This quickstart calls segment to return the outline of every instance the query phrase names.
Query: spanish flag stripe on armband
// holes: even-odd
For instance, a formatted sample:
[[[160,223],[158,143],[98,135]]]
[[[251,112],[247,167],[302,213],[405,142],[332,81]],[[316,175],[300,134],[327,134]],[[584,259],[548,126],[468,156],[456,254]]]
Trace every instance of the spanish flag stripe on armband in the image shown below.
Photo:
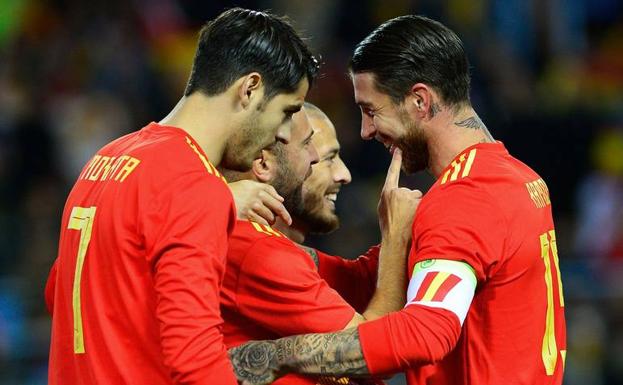
[[[454,313],[462,325],[468,312],[477,284],[477,280],[473,268],[464,262],[451,260],[437,259],[429,259],[416,264],[410,280],[407,295],[407,306],[415,305],[446,309]]]

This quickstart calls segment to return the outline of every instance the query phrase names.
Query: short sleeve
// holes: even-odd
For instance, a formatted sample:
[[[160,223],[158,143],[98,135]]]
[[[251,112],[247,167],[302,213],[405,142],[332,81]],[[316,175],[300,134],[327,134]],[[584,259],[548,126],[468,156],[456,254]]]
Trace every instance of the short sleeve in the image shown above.
[[[237,306],[240,313],[264,327],[280,335],[287,335],[307,333],[336,331],[344,328],[355,314],[354,309],[333,289],[319,276],[311,259],[306,253],[287,239],[269,236],[258,240],[253,244],[242,262],[238,279],[237,292]]]
[[[506,240],[505,220],[489,193],[468,178],[448,185],[437,187],[439,190],[429,192],[430,196],[424,198],[417,212],[413,227],[413,237],[415,241],[411,251],[410,262],[411,267],[418,262],[429,259],[445,259],[465,262],[473,268],[479,281],[487,280],[494,274],[501,261]]]

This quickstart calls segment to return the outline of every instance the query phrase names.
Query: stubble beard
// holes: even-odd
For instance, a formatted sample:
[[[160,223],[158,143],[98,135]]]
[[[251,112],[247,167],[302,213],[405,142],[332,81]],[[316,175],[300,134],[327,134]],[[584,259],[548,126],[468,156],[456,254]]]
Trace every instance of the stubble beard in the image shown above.
[[[259,113],[257,112],[251,116],[242,124],[237,133],[233,134],[231,138],[227,141],[221,162],[219,166],[226,169],[242,172],[249,171],[252,166],[253,161],[261,149],[262,141],[261,128],[259,124]]]
[[[312,192],[311,190],[304,193],[303,198],[303,204],[301,210],[292,214],[294,223],[301,227],[305,228],[309,233],[318,234],[326,234],[336,230],[340,225],[339,217],[333,212],[326,213],[324,208],[326,204],[324,201],[325,199],[323,194]]]
[[[429,168],[430,160],[430,154],[428,146],[428,142],[423,130],[419,127],[409,117],[406,111],[400,111],[400,118],[408,133],[394,143],[402,150],[403,154],[402,169],[408,174],[412,174]]]
[[[272,184],[278,194],[284,198],[283,204],[286,209],[290,213],[300,212],[303,207],[302,189],[304,180],[298,180],[289,165],[289,162],[281,152],[284,149],[276,149],[277,154],[277,159],[279,166]],[[283,146],[282,144],[278,143],[277,146]]]

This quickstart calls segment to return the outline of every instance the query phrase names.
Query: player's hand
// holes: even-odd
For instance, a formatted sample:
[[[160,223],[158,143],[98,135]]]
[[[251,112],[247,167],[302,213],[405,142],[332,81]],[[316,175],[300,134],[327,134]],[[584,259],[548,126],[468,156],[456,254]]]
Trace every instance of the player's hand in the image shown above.
[[[411,240],[411,229],[416,210],[422,198],[422,192],[418,190],[413,190],[399,186],[399,181],[402,159],[402,153],[400,149],[396,148],[393,153],[392,160],[390,164],[382,191],[378,207],[379,223],[381,232],[383,239],[394,239],[407,242]]]
[[[242,180],[228,184],[234,198],[237,209],[237,215],[239,219],[250,220],[261,224],[268,225],[274,224],[277,218],[281,217],[286,224],[290,225],[292,222],[291,216],[283,205],[283,199],[276,191],[273,187],[267,184],[249,180]]]

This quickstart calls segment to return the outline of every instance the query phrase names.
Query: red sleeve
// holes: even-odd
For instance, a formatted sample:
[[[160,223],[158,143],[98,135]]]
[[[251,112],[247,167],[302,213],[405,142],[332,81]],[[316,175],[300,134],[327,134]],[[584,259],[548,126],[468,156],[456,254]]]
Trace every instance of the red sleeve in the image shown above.
[[[319,251],[317,253],[319,264],[318,271],[320,276],[334,289],[359,313],[363,313],[367,307],[370,300],[375,292],[377,277],[378,266],[379,246],[373,246],[363,255],[354,260],[348,260],[340,257],[329,255]]]
[[[56,285],[56,281],[58,266],[58,258],[56,258],[50,270],[45,287],[45,293],[44,291],[45,301],[46,307],[49,314],[52,315],[54,307],[54,298]]]
[[[423,260],[437,258],[461,261],[467,263],[474,268],[478,281],[486,280],[494,275],[496,269],[500,264],[506,237],[504,231],[507,227],[499,209],[495,207],[490,196],[480,187],[475,185],[470,179],[464,179],[438,188],[423,200],[416,214],[413,229],[414,242],[409,259],[411,270],[415,263]],[[453,349],[457,342],[461,332],[460,322],[456,315],[445,309],[414,305],[410,305],[400,311],[374,321],[368,322],[359,326],[362,349],[370,372],[375,375],[398,371],[414,365],[421,365],[438,361]]]
[[[271,236],[257,240],[245,256],[240,269],[237,290],[237,306],[240,313],[279,335],[288,335],[308,333],[337,331],[343,329],[354,316],[355,311],[346,301],[319,276],[313,263],[306,253],[287,239]]]
[[[399,372],[411,366],[432,363],[442,359],[455,347],[461,332],[461,328],[458,318],[448,310],[423,306],[411,305],[400,311],[392,313],[376,320],[360,324],[358,329],[363,353],[370,373],[375,376]]]
[[[156,314],[160,324],[161,342],[165,365],[169,367],[175,384],[237,384],[220,331],[221,319],[219,307],[219,292],[224,272],[228,235],[235,219],[232,196],[226,185],[220,180],[201,172],[192,172],[172,181],[167,189],[159,194],[150,207],[141,223],[146,245],[147,255],[154,265],[154,285],[156,293]]]
[[[427,199],[425,197],[417,211],[413,229],[413,238],[415,242],[409,258],[410,270],[415,263],[428,259],[438,258],[465,262],[474,269],[479,282],[489,279],[500,266],[507,235],[504,231],[508,228],[499,208],[494,205],[492,197],[480,187],[476,185],[469,179],[464,179],[442,187]]]

